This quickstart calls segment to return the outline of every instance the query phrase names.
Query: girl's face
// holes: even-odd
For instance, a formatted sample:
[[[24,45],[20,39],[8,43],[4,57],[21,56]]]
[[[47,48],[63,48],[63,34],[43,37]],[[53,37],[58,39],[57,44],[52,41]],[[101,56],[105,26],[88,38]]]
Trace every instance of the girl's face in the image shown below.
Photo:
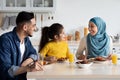
[[[59,35],[59,41],[61,41],[65,40],[65,36],[66,38],[64,31],[64,29],[62,29],[61,33]]]
[[[89,22],[89,25],[88,29],[91,35],[93,36],[97,34],[98,30],[97,26],[92,22]]]
[[[60,34],[59,35],[55,35],[54,39],[56,40],[54,41],[61,41],[65,40],[65,36],[66,38],[64,31],[64,29],[62,29]]]

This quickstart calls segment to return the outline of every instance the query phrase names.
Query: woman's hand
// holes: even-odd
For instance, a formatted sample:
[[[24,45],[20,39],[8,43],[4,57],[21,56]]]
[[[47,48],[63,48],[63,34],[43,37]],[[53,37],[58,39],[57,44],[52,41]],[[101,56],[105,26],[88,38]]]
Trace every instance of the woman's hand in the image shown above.
[[[111,60],[112,56],[112,54],[109,54],[107,58],[109,60]]]
[[[81,55],[77,58],[80,60],[86,60],[86,55]]]

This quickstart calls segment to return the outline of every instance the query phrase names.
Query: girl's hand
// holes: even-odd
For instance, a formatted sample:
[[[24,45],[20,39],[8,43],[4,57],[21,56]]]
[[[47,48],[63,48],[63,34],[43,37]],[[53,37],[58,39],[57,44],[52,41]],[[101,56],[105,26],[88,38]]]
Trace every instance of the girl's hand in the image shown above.
[[[45,60],[51,62],[49,63],[53,63],[57,61],[57,58],[53,56],[49,56],[45,58]]]
[[[61,58],[63,57],[59,58],[58,57],[57,61],[64,61],[68,59],[66,58]]]

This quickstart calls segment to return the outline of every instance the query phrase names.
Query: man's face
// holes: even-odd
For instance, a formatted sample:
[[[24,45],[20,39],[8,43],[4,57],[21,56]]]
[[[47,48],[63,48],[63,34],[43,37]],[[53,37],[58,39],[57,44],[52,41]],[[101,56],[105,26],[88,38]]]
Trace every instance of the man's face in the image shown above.
[[[32,20],[31,18],[31,23],[29,23],[27,24],[27,28],[26,32],[27,36],[28,36],[32,37],[33,33],[36,29],[36,21],[34,17]]]

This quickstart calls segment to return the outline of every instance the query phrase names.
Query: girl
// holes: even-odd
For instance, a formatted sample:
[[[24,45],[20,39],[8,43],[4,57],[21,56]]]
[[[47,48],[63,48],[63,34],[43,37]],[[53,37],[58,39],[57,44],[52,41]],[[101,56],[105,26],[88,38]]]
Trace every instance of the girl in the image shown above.
[[[66,41],[65,40],[64,28],[61,24],[57,23],[52,24],[50,27],[43,27],[42,31],[41,42],[40,40],[39,50],[40,54],[42,54],[44,56],[45,60],[53,61],[60,60],[66,60],[64,59],[69,58],[69,55],[71,55],[69,51],[68,45]]]
[[[76,54],[77,59],[82,59],[86,57],[89,58],[94,58],[99,56],[107,58],[110,58],[110,54],[112,50],[111,44],[112,46],[112,41],[111,39],[106,32],[106,23],[99,17],[94,17],[92,18],[91,18],[89,22],[89,26],[88,29],[90,33],[86,36],[88,37],[81,38],[83,39],[81,41],[79,47]],[[83,54],[83,53],[85,49],[85,54]]]

